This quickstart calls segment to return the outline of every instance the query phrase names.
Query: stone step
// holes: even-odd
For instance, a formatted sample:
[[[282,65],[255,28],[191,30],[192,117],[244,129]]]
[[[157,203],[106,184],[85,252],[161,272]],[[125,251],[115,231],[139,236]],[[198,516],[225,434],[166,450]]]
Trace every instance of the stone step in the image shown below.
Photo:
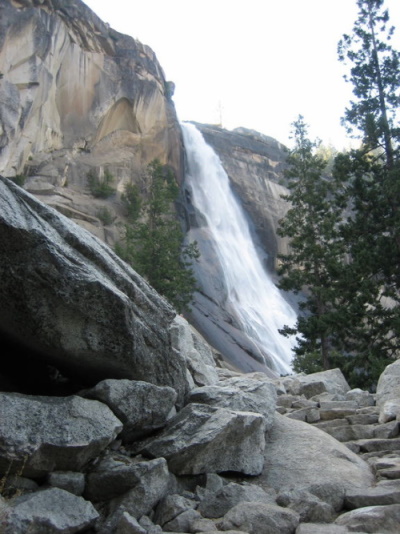
[[[365,425],[373,424],[377,424],[379,420],[379,413],[358,413],[358,411],[355,415],[351,415],[346,417],[347,422],[352,425],[358,424]]]
[[[400,504],[400,488],[376,485],[378,486],[367,488],[359,488],[354,490],[350,490],[346,492],[344,503],[345,508],[350,510],[370,506]]]
[[[313,523],[302,523],[296,528],[295,534],[346,534],[350,532],[346,527],[333,524]],[[357,534],[363,534],[362,532]]]
[[[339,419],[335,419],[327,421],[324,421],[318,422],[312,425],[322,430],[333,428],[350,426],[348,425],[350,424],[346,418],[343,418]]]
[[[353,415],[357,414],[358,407],[357,403],[353,401],[321,401],[319,410],[320,414],[321,421],[331,420]]]
[[[350,450],[358,449],[358,453],[384,452],[383,451],[391,452],[400,450],[400,438],[386,439],[376,438],[371,439],[361,439],[343,443],[349,446]]]
[[[397,437],[399,434],[399,424],[395,421],[380,425],[379,424],[369,425],[360,425],[336,426],[332,428],[328,426],[322,429],[339,441],[346,442],[357,440],[378,438],[381,439],[391,439]]]

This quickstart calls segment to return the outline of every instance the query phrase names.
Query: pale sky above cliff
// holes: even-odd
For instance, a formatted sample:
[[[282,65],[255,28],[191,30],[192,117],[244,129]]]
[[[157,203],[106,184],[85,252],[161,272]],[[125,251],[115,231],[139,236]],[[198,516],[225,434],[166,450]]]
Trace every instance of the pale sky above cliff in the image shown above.
[[[105,22],[118,31],[131,35],[153,49],[163,68],[167,78],[176,84],[174,99],[179,118],[206,123],[219,123],[222,116],[222,125],[229,129],[241,126],[259,131],[274,138],[288,145],[291,125],[300,112],[310,126],[311,136],[321,138],[325,144],[331,143],[340,149],[348,145],[344,129],[340,124],[340,118],[351,97],[351,85],[344,82],[343,75],[348,71],[337,59],[337,44],[343,33],[350,32],[357,15],[356,0],[85,0],[86,4]],[[399,28],[396,33],[396,48],[400,50],[400,0],[386,0],[385,6],[389,8],[391,24]]]

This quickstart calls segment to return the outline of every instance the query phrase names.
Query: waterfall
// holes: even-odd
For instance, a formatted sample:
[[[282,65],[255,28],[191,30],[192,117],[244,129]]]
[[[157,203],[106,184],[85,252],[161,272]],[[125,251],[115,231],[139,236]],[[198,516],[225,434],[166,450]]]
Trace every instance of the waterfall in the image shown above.
[[[264,362],[269,362],[268,366],[282,374],[291,373],[292,349],[295,343],[294,338],[286,338],[277,331],[285,325],[293,326],[296,321],[296,313],[283,296],[266,271],[254,245],[246,215],[234,195],[230,187],[229,179],[218,157],[194,125],[184,122],[182,128],[187,157],[186,187],[190,190],[191,201],[196,211],[202,215],[203,224],[207,225],[207,233],[213,245],[219,262],[229,308],[234,310],[235,316],[245,334],[257,348]]]

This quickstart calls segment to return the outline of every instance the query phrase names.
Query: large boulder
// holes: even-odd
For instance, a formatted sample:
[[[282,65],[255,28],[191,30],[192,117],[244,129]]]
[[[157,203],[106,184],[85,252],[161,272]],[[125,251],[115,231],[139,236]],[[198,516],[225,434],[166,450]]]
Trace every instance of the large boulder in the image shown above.
[[[295,489],[306,489],[337,509],[341,506],[335,502],[342,490],[342,503],[344,496],[344,490],[370,486],[374,479],[368,464],[342,444],[326,433],[306,423],[291,419],[276,413],[275,423],[271,431],[266,435],[265,464],[263,473],[257,482],[280,491]],[[335,490],[330,490],[334,484]]]
[[[338,525],[347,527],[349,532],[360,532],[386,534],[398,534],[400,522],[400,504],[393,504],[385,506],[369,506],[353,510],[338,517],[335,522]]]
[[[187,388],[185,360],[170,344],[169,327],[176,313],[140,276],[114,254],[109,247],[8,180],[0,177],[0,247],[3,253],[0,268],[0,331],[21,341],[48,363],[66,373],[73,373],[81,379],[94,383],[103,378],[124,378],[147,381],[159,385],[167,385],[176,389],[181,401]]]
[[[174,418],[160,434],[147,442],[140,448],[140,452],[151,457],[163,457],[167,459],[170,470],[176,475],[189,475],[218,472],[233,471],[249,475],[257,475],[261,473],[264,461],[263,454],[265,443],[265,420],[262,415],[250,412],[241,412],[199,404],[189,404]]]
[[[13,393],[0,393],[0,473],[17,472],[36,477],[55,470],[66,471],[78,471],[90,460],[96,457],[106,446],[112,442],[122,429],[121,423],[107,406],[97,401],[84,399],[76,396],[68,397],[37,397]]]
[[[62,489],[56,488],[52,488],[15,498],[10,507],[0,510],[0,529],[2,534],[72,534],[84,531],[93,526],[99,515],[91,503]]]
[[[337,368],[306,375],[298,375],[290,376],[285,379],[285,385],[290,393],[298,395],[303,395],[308,398],[325,393],[342,396],[346,395],[346,393],[350,391],[350,387],[347,382],[341,370]]]
[[[164,426],[171,411],[175,412],[174,406],[177,396],[175,389],[165,386],[158,386],[142,381],[132,381],[125,379],[108,379],[101,382],[90,390],[84,393],[85,397],[96,399],[108,405],[125,426],[120,436],[123,441],[131,441],[147,435]]]
[[[144,487],[150,496],[151,493],[150,485],[157,477],[165,484],[168,480],[168,471],[166,461],[162,458],[146,461],[139,457],[133,459],[116,453],[107,456],[98,462],[93,470],[87,474],[87,482],[85,492],[85,497],[93,502],[107,501],[126,493],[135,488],[135,491],[142,491]]]
[[[250,534],[293,534],[299,523],[299,515],[294,511],[277,506],[273,504],[267,504],[259,502],[246,502],[238,504],[229,511],[224,517],[222,524],[223,530],[236,529],[240,531],[244,531]]]
[[[214,385],[197,388],[191,390],[189,397],[190,402],[200,403],[223,408],[228,408],[232,410],[254,412],[264,415],[266,422],[266,430],[270,429],[274,420],[277,396],[275,385],[264,375],[260,378],[258,372],[255,378],[245,376],[235,377],[221,381]]]
[[[377,385],[376,398],[376,403],[379,407],[383,406],[385,402],[391,400],[396,399],[400,399],[400,358],[394,362],[386,367],[380,377]]]
[[[223,516],[233,507],[242,502],[261,502],[271,504],[275,504],[276,498],[276,492],[272,489],[267,492],[260,487],[252,484],[245,484],[229,483],[217,491],[213,492],[209,490],[206,491],[204,496],[201,501],[198,509],[203,516],[209,518],[218,518]]]
[[[171,333],[172,346],[185,357],[186,364],[196,386],[203,386],[213,384],[218,381],[218,376],[214,359],[211,348],[195,329],[182,317],[177,315],[172,323],[170,331]]]

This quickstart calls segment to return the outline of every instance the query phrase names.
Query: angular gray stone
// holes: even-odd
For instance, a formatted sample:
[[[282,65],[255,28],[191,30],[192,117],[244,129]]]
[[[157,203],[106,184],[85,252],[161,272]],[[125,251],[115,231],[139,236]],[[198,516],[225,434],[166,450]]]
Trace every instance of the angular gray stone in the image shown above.
[[[375,425],[373,434],[375,438],[388,439],[395,438],[399,436],[399,422],[393,420],[383,424]]]
[[[318,422],[321,419],[319,409],[312,407],[306,407],[298,409],[289,412],[285,414],[288,418],[310,423]]]
[[[262,415],[250,412],[240,412],[198,404],[189,404],[176,416],[158,436],[144,443],[139,452],[154,457],[165,457],[168,461],[169,469],[176,475],[187,475],[216,472],[234,471],[250,475],[256,475],[261,473],[263,466],[263,453],[265,445],[265,420]]]
[[[357,413],[356,415],[346,416],[346,421],[350,424],[354,424],[369,425],[378,423],[378,414],[376,413],[367,414]]]
[[[124,520],[122,518],[125,512],[139,521],[140,525],[147,531],[151,530],[142,524],[141,520],[152,511],[159,501],[165,497],[168,491],[169,475],[165,459],[159,458],[149,462],[140,462],[137,464],[136,483],[134,487],[121,495],[108,502],[108,510],[109,514],[105,521],[97,528],[98,534],[108,534],[113,533],[119,523]],[[157,527],[159,532],[162,532],[161,528]],[[115,490],[119,489],[115,486]]]
[[[167,523],[171,521],[180,514],[190,509],[194,509],[197,507],[198,503],[192,500],[177,494],[173,494],[165,497],[158,505],[155,512],[154,517],[155,522],[163,527]]]
[[[367,463],[350,451],[342,444],[324,432],[306,423],[289,419],[285,416],[277,415],[273,429],[266,435],[265,463],[262,475],[257,479],[259,484],[270,486],[280,492],[296,488],[307,489],[326,502],[333,504],[330,500],[321,497],[321,492],[325,486],[328,490],[330,485],[335,484],[336,495],[341,487],[343,491],[353,487],[367,487],[373,483],[374,478]],[[320,488],[320,495],[309,489],[316,486]]]
[[[364,439],[358,440],[353,443],[360,447],[360,452],[368,452],[391,451],[395,451],[400,450],[400,438],[386,439],[372,438],[374,439]]]
[[[155,478],[159,473],[161,479],[168,478],[168,472],[165,459],[159,458],[148,461],[139,457],[131,458],[116,453],[109,455],[103,459],[95,466],[94,470],[88,473],[85,493],[85,497],[93,502],[106,501],[121,495],[135,488],[144,486]]]
[[[400,398],[395,399],[390,399],[382,403],[381,406],[379,416],[379,423],[386,423],[395,419],[400,420]]]
[[[163,530],[162,529],[159,525],[155,525],[151,519],[147,516],[142,516],[139,521],[139,524],[145,529],[147,534],[163,534]]]
[[[348,534],[349,530],[345,527],[337,525],[332,524],[310,523],[301,523],[296,530],[296,534]]]
[[[94,524],[99,515],[91,503],[83,499],[59,488],[52,488],[25,495],[14,499],[10,507],[4,511],[0,511],[1,534],[54,534],[73,534],[77,532],[81,532]]]
[[[351,401],[355,401],[359,408],[364,407],[370,406],[374,406],[375,402],[374,396],[370,392],[366,391],[357,388],[346,392],[345,399]]]
[[[0,452],[0,473],[5,473],[13,461],[10,472],[18,472],[22,467],[25,475],[34,477],[43,475],[54,470],[65,471],[78,471],[90,460],[98,455],[122,430],[122,424],[107,406],[97,401],[84,399],[76,396],[66,397],[44,397],[24,395],[15,393],[0,393],[0,437],[2,444]]]
[[[370,439],[374,437],[375,428],[370,425],[350,425],[346,426],[336,426],[332,428],[327,427],[322,429],[336,439],[341,442],[345,442],[353,440],[364,439]]]
[[[327,393],[334,394],[345,395],[350,388],[340,369],[333,369],[325,371],[307,375],[296,375],[295,377],[300,383],[299,394],[304,395],[307,399],[325,392]]]
[[[165,425],[177,399],[177,394],[175,390],[169,387],[163,387],[141,381],[133,381],[125,379],[107,379],[99,383],[92,389],[84,392],[84,397],[96,399],[108,405],[123,424],[123,429],[119,437],[125,442],[130,442],[145,436]]]
[[[286,507],[298,513],[300,517],[300,522],[318,522],[327,523],[332,522],[335,516],[336,515],[332,506],[311,493],[300,489],[296,489],[281,493],[280,493],[275,502],[280,506]]]
[[[171,325],[170,329],[172,346],[184,356],[187,366],[196,386],[202,386],[214,384],[218,381],[218,375],[216,370],[216,366],[210,346],[207,343],[193,327],[182,317],[177,315]]]
[[[357,403],[353,401],[335,401],[325,402],[321,401],[319,411],[321,420],[333,420],[339,418],[343,418],[347,416],[350,416],[355,414],[358,408]]]
[[[147,534],[147,531],[138,523],[136,519],[126,512],[123,512],[114,530],[113,534]]]
[[[336,519],[335,523],[348,528],[350,532],[361,532],[385,534],[398,534],[400,522],[400,504],[394,504],[385,506],[372,506],[356,509],[341,515]]]
[[[50,486],[57,487],[65,490],[75,495],[80,496],[83,494],[85,487],[85,476],[83,473],[75,472],[64,472],[56,471],[48,474],[47,481]]]
[[[264,503],[275,504],[276,492],[271,489],[268,492],[258,486],[250,484],[242,484],[230,483],[216,492],[207,492],[201,501],[198,510],[205,518],[218,518],[223,516],[232,508],[241,502],[260,502]]]
[[[0,269],[0,330],[19,339],[30,348],[34,348],[51,365],[62,370],[64,374],[74,374],[84,380],[98,381],[107,378],[127,378],[172,387],[178,392],[179,402],[183,402],[187,387],[185,359],[170,346],[169,327],[175,315],[174,310],[132,269],[98,239],[8,180],[0,177],[0,248],[3,254]]]
[[[251,534],[293,534],[299,523],[299,516],[296,512],[271,504],[253,503],[245,502],[237,505],[226,514],[222,522],[222,530],[234,529],[243,530]]]
[[[189,398],[189,402],[205,404],[212,406],[234,410],[259,413],[265,416],[266,423],[266,431],[270,429],[273,423],[276,405],[276,389],[274,385],[266,376],[264,380],[258,380],[244,376],[227,379],[214,385],[195,389],[190,392]]]
[[[195,523],[202,519],[201,515],[196,510],[192,509],[188,509],[175,517],[169,522],[163,525],[163,531],[168,532],[177,532],[182,533],[195,532],[193,527]]]
[[[381,375],[378,381],[376,393],[376,403],[378,407],[381,407],[386,401],[400,398],[400,358],[391,364],[387,366]]]
[[[361,488],[357,490],[347,490],[345,497],[345,507],[350,510],[357,508],[360,508],[379,505],[400,504],[400,488],[393,488],[378,485],[373,487],[363,489]]]

